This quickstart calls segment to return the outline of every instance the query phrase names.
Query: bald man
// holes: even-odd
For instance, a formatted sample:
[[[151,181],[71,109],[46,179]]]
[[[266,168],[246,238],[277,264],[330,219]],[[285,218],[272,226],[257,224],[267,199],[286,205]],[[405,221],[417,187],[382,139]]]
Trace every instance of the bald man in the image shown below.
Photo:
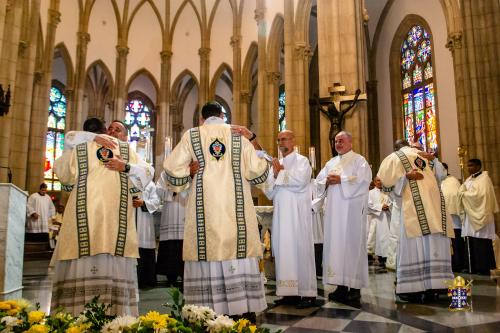
[[[265,189],[266,196],[273,201],[274,206],[272,230],[272,246],[275,259],[276,275],[276,295],[284,297],[276,304],[294,304],[299,308],[314,306],[317,293],[317,289],[312,222],[311,192],[310,183],[312,170],[307,158],[294,151],[295,141],[295,136],[292,131],[286,130],[278,134],[278,145],[283,157],[279,160],[274,158],[272,162],[273,172],[269,174]]]
[[[364,157],[352,151],[352,135],[346,131],[342,131],[335,136],[335,148],[339,155],[331,159],[320,172],[316,179],[317,184],[322,187],[327,196],[325,200],[323,266],[323,283],[337,285],[337,289],[328,295],[329,300],[360,306],[360,289],[368,286],[368,265],[366,243],[366,221],[369,187],[372,178],[372,174],[370,166]]]

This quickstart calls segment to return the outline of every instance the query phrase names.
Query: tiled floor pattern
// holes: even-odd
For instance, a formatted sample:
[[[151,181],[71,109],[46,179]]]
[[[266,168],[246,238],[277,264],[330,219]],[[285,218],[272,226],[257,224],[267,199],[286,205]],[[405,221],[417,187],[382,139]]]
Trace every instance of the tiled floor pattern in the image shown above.
[[[474,276],[463,276],[467,279],[474,279],[472,303],[474,312],[448,312],[449,300],[445,297],[432,304],[396,304],[394,300],[394,273],[375,274],[372,269],[370,273],[370,287],[362,290],[362,301],[360,309],[341,304],[325,301],[324,297],[331,289],[324,289],[319,280],[317,307],[299,310],[291,306],[274,306],[274,281],[266,283],[269,308],[258,316],[258,324],[275,330],[280,329],[288,333],[299,332],[402,332],[500,332],[500,289],[488,277]],[[47,262],[25,262],[24,288],[24,297],[40,303],[42,309],[48,310],[50,302],[51,288],[51,276],[47,269]],[[140,313],[155,309],[162,310],[162,305],[165,301],[166,289],[160,281],[159,287],[140,291]]]

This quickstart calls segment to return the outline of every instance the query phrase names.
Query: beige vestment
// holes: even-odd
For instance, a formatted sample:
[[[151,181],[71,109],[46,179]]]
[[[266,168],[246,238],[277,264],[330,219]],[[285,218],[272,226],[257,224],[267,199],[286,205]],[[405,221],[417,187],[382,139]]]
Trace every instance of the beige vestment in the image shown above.
[[[62,184],[67,188],[73,187],[66,206],[63,222],[60,232],[58,245],[54,256],[54,260],[62,260],[75,259],[104,253],[118,256],[138,258],[137,236],[135,223],[131,223],[133,214],[131,183],[126,173],[108,170],[98,158],[97,151],[102,147],[94,142],[77,144],[74,149],[65,153],[55,163],[54,169]],[[123,159],[132,163],[137,163],[137,156],[127,143],[114,139],[120,146],[112,151],[114,156],[119,155]]]
[[[379,169],[378,176],[381,180],[384,186],[389,188],[395,186],[400,179],[406,175],[407,170],[417,169],[425,177],[421,180],[407,180],[410,186],[405,186],[402,195],[403,220],[405,224],[405,228],[407,237],[411,238],[429,234],[441,233],[451,238],[454,238],[454,232],[450,217],[446,211],[444,198],[441,194],[433,169],[433,163],[418,154],[419,150],[415,148],[407,147],[403,147],[398,151],[391,154],[383,160]]]
[[[178,193],[191,185],[186,211],[183,255],[184,261],[220,261],[263,256],[255,211],[251,193],[251,184],[261,184],[267,179],[268,166],[265,160],[258,157],[251,143],[245,138],[232,134],[228,124],[208,124],[204,125],[188,130],[170,156],[165,160],[164,165],[167,180],[174,191]],[[200,162],[200,167],[190,185],[189,164],[192,160]]]

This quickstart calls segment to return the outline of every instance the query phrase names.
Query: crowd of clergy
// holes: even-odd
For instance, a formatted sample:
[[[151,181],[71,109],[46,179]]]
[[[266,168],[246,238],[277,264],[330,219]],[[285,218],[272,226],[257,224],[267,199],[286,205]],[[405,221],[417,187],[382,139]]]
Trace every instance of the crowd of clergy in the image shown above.
[[[496,267],[492,243],[495,238],[494,214],[499,211],[491,180],[478,159],[468,160],[469,177],[461,182],[447,173],[447,166],[433,154],[425,152],[418,143],[410,144],[403,140],[396,141],[393,152],[383,160],[376,175],[372,174],[372,167],[364,157],[352,150],[353,136],[344,130],[335,136],[336,155],[314,176],[310,161],[295,150],[295,134],[287,129],[279,133],[277,141],[281,157],[273,158],[261,151],[254,134],[244,127],[224,125],[219,106],[211,103],[204,112],[205,125],[188,132],[164,163],[164,169],[155,183],[152,178],[154,171],[132,152],[127,158],[126,129],[122,122],[114,121],[108,130],[90,127],[67,136],[65,152],[55,165],[60,182],[74,186],[67,207],[70,217],[62,219],[62,208],[56,211],[44,185],[28,198],[26,231],[28,240],[43,241],[51,228],[57,235],[61,226],[61,243],[55,250],[54,305],[84,304],[85,289],[75,296],[79,280],[94,280],[97,271],[110,269],[106,278],[137,271],[138,288],[156,287],[157,275],[164,275],[168,283],[184,290],[188,301],[214,307],[220,312],[232,315],[261,311],[267,306],[258,261],[262,255],[259,232],[254,226],[256,219],[250,193],[250,185],[256,185],[274,203],[271,235],[272,251],[275,261],[277,303],[303,308],[316,306],[317,282],[332,286],[328,300],[358,306],[361,300],[361,290],[369,285],[368,264],[376,262],[378,274],[390,269],[396,271],[395,294],[397,302],[433,302],[445,289],[444,281],[453,279],[455,272],[486,274]],[[116,312],[133,314],[137,311],[121,310],[138,306],[132,280],[125,281]],[[132,206],[126,215],[129,177]],[[204,174],[214,176],[217,181],[199,183]],[[98,221],[120,221],[114,226],[97,226]],[[236,192],[236,198],[224,192],[225,183]],[[95,280],[94,291],[105,282]],[[225,150],[231,151],[231,158],[224,159]],[[115,261],[117,257],[134,260],[125,262]],[[226,171],[210,170],[223,165]],[[94,192],[101,185],[108,191]],[[136,219],[127,225],[126,216]],[[114,178],[110,177],[112,171],[119,171]],[[93,197],[86,201],[87,191]],[[116,200],[111,192],[116,187]],[[201,146],[210,147],[203,153]],[[113,207],[125,207],[123,212]],[[117,239],[116,244],[106,239]]]

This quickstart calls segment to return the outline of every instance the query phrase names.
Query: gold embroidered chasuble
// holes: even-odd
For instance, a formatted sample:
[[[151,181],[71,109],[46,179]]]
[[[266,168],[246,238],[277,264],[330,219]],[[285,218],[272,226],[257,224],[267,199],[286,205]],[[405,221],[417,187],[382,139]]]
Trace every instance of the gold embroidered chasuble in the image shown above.
[[[263,256],[255,210],[252,199],[251,186],[265,182],[268,174],[268,166],[266,161],[258,157],[252,145],[247,139],[231,133],[230,126],[217,121],[213,123],[206,122],[202,126],[190,129],[184,135],[169,157],[164,162],[166,178],[172,190],[179,192],[191,185],[186,209],[183,257],[185,261],[219,261]],[[193,180],[189,175],[189,165],[191,161],[199,161],[200,167]]]
[[[407,172],[416,169],[425,177],[421,180],[405,180],[407,183],[403,190],[402,197],[402,210],[406,233],[409,238],[430,234],[441,233],[451,238],[455,238],[450,215],[446,211],[445,202],[436,179],[433,169],[433,163],[418,155],[419,149],[408,147],[403,147],[398,151],[391,154],[384,159],[381,164],[379,169],[378,174],[384,186],[389,188],[395,186]]]
[[[101,150],[101,146],[94,142],[77,144],[73,150],[64,153],[55,163],[54,169],[63,186],[71,191],[64,214],[64,221],[61,228],[55,253],[54,260],[67,260],[104,253],[118,256],[138,258],[138,248],[136,228],[133,218],[132,194],[133,188],[127,174],[106,169],[99,157],[110,154]],[[116,140],[118,147],[112,151],[113,156],[120,155],[122,159],[133,163],[138,163],[137,156],[127,143]]]

